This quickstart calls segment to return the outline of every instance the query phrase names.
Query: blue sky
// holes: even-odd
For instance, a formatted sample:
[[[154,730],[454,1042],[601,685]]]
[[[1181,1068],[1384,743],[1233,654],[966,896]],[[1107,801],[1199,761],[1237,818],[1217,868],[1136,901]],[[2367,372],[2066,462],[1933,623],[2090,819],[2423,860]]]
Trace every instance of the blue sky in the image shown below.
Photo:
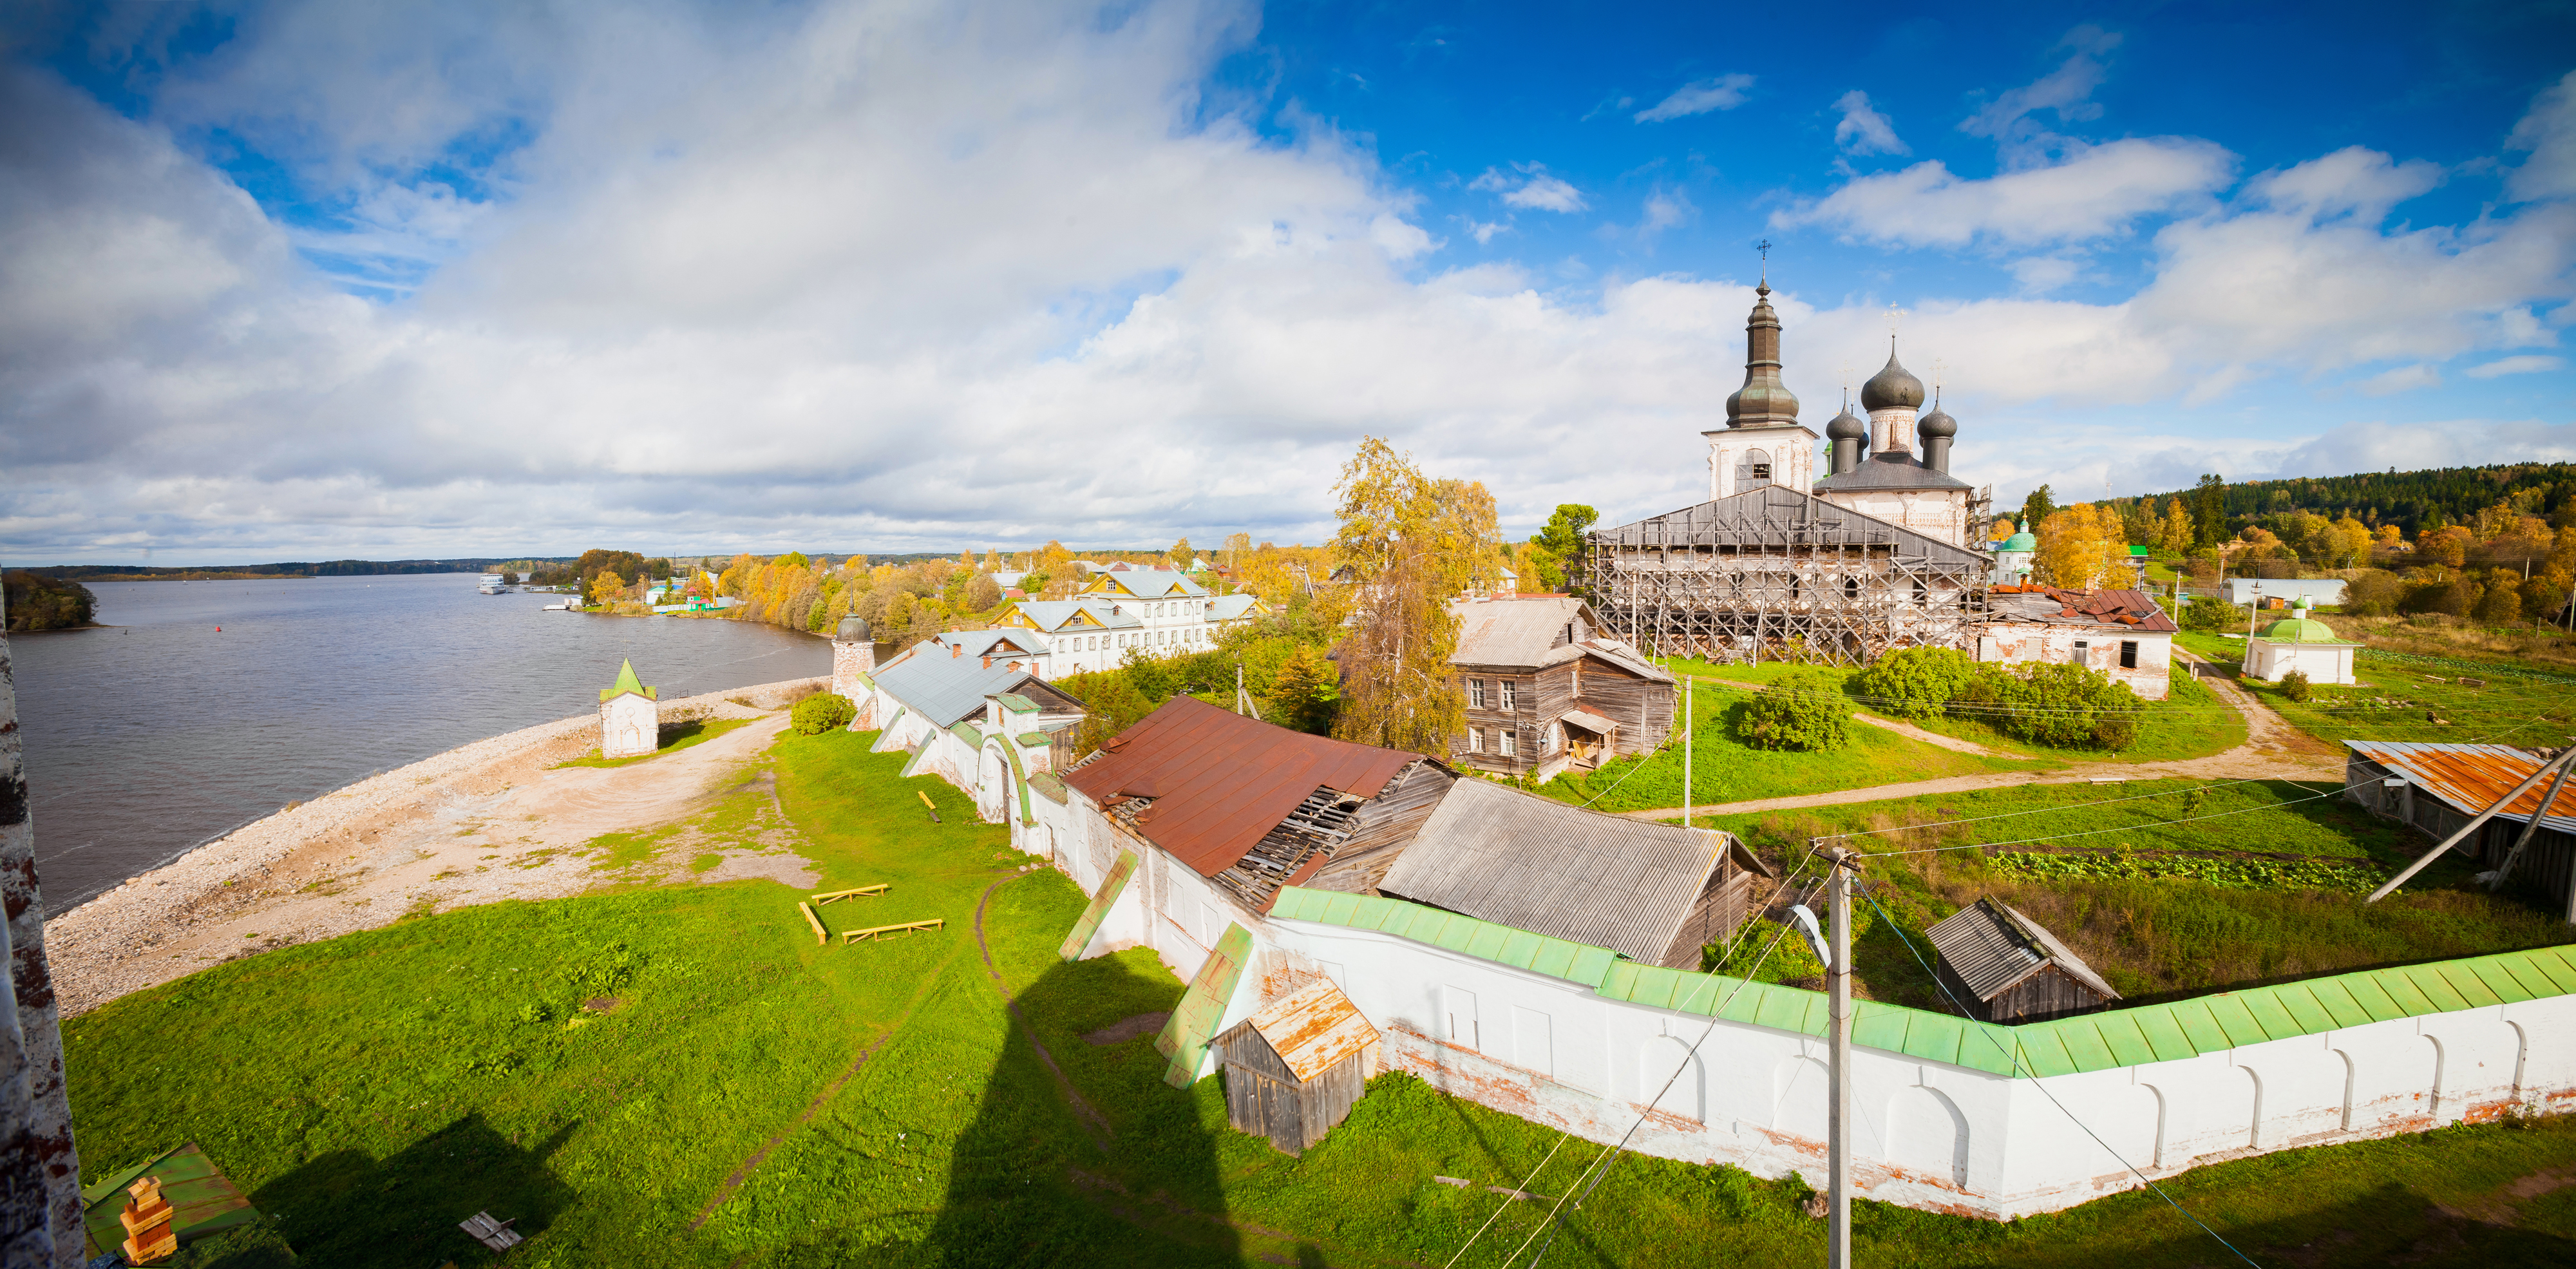
[[[1963,421],[1955,469],[2011,500],[2043,480],[2066,496],[2176,488],[2209,469],[2239,477],[2576,457],[2564,336],[2576,283],[2576,23],[2565,6],[1989,6],[1941,11],[1404,5],[544,5],[111,4],[24,13],[0,89],[29,128],[0,158],[0,227],[19,247],[1,276],[0,550],[12,563],[639,550],[873,549],[1322,535],[1334,469],[1364,433],[1392,437],[1436,472],[1484,479],[1519,533],[1568,500],[1627,519],[1705,497],[1702,441],[1741,375],[1742,320],[1764,239],[1785,319],[1789,379],[1820,431],[1844,379],[1876,369],[1894,306],[1903,355]]]

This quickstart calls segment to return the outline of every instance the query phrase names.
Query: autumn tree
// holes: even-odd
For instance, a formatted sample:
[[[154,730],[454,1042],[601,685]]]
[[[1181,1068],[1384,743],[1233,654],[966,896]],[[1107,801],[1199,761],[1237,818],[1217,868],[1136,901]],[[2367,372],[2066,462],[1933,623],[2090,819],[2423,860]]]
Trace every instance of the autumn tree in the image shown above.
[[[1539,580],[1546,591],[1565,590],[1570,575],[1579,571],[1585,545],[1585,534],[1598,517],[1597,509],[1583,504],[1560,504],[1550,518],[1530,540]]]
[[[589,582],[589,587],[591,602],[598,604],[612,603],[622,597],[627,584],[617,572],[603,569],[592,576]]]
[[[2117,510],[2105,505],[2078,504],[2056,511],[2040,521],[2033,564],[2035,577],[2046,584],[2071,589],[2092,589],[2126,580],[2128,554]]]
[[[1003,597],[1001,587],[991,573],[977,572],[968,583],[965,595],[967,607],[976,612],[986,612],[1000,603]]]
[[[1433,480],[1379,437],[1365,437],[1336,484],[1340,529],[1332,543],[1334,556],[1350,569],[1354,583],[1339,599],[1350,615],[1342,650],[1342,701],[1332,734],[1344,740],[1427,753],[1445,753],[1448,738],[1463,727],[1464,697],[1447,663],[1456,646],[1458,623],[1447,604],[1500,559],[1493,499],[1480,483]]]
[[[2163,518],[2163,531],[2159,546],[2164,554],[2174,557],[2185,556],[2196,543],[2193,518],[2179,497],[2169,498]]]
[[[1196,555],[1187,538],[1183,535],[1166,554],[1171,568],[1185,574],[1194,570],[1196,559]]]

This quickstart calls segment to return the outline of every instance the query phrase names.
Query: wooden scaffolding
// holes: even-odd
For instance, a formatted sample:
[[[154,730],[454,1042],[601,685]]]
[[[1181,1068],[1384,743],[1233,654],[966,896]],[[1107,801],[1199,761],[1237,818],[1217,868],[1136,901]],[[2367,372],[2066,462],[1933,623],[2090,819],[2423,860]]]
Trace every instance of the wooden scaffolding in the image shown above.
[[[1984,617],[1989,562],[1983,555],[1775,484],[1589,535],[1580,581],[1609,631],[1651,654],[1696,657],[1718,663],[1787,660],[1864,665],[1891,649],[1915,645],[1970,649],[1971,627]]]

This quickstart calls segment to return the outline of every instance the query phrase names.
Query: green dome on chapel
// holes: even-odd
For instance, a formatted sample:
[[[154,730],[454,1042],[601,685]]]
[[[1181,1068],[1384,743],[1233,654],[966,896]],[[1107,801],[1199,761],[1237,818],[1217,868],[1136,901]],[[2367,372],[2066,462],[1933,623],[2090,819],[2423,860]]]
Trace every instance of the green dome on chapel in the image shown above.
[[[2009,537],[1996,549],[2000,551],[2035,552],[2038,544],[2034,535],[2027,532],[2017,532]]]
[[[2291,618],[2276,622],[2266,629],[2260,637],[2276,641],[2300,643],[2340,643],[2344,641],[2325,623],[2311,619]]]

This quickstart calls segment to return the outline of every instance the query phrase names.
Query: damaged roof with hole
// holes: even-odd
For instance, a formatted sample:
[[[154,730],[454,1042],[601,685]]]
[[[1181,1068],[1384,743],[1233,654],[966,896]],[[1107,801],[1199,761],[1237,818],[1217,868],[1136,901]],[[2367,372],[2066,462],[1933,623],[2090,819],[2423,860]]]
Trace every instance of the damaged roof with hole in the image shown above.
[[[2453,744],[2349,740],[2345,742],[2351,756],[2375,764],[2394,775],[2399,775],[2466,816],[2480,813],[2548,762],[2550,756],[2510,746],[2490,744]],[[2569,778],[2542,818],[2542,826],[2558,832],[2576,833],[2576,777]],[[2552,786],[2545,780],[2512,801],[2497,817],[2528,822]]]
[[[1382,893],[1549,937],[1607,948],[1647,964],[1660,963],[1721,862],[1731,854],[1739,866],[1766,877],[1772,872],[1728,832],[1690,829],[1590,811],[1479,779],[1458,780],[1377,887]]]
[[[1177,696],[1108,742],[1097,755],[1066,774],[1067,784],[1132,826],[1137,833],[1204,876],[1214,877],[1241,861],[1262,839],[1314,799],[1319,812],[1346,811],[1344,803],[1375,798],[1400,772],[1426,760],[1424,755],[1334,740],[1243,717],[1188,696]],[[1347,797],[1317,799],[1318,789]],[[1137,801],[1148,805],[1123,811]]]
[[[2152,597],[2136,589],[2066,590],[2033,584],[1996,586],[1988,591],[1989,622],[1993,624],[2036,624],[2093,627],[2113,627],[2145,633],[2171,633],[2180,629]]]
[[[2105,1000],[2118,1000],[2120,994],[2047,930],[2008,905],[1986,897],[1927,928],[1925,933],[1943,961],[1979,1001],[1990,1001],[2052,965]]]

